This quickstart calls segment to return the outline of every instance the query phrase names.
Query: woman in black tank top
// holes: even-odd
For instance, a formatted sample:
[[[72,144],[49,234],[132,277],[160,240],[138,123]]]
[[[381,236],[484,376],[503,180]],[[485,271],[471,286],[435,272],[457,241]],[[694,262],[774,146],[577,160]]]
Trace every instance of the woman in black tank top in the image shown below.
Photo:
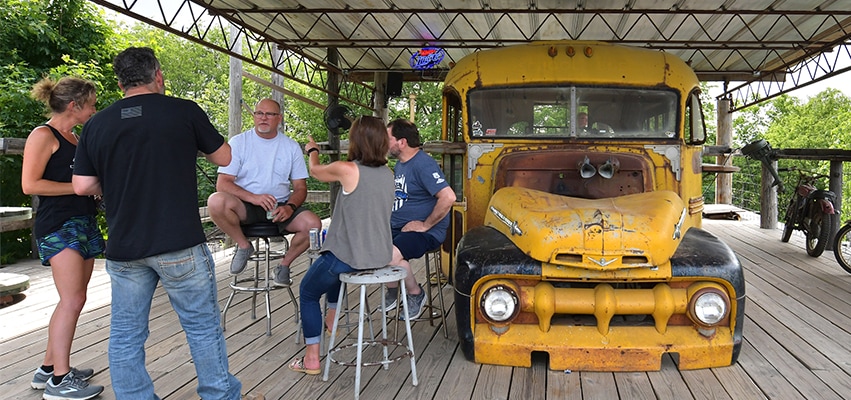
[[[72,187],[73,162],[78,138],[71,129],[86,122],[95,111],[96,94],[94,83],[82,79],[66,77],[56,82],[49,78],[43,79],[33,87],[32,96],[46,104],[50,110],[50,119],[43,125],[37,127],[29,134],[24,150],[21,182],[23,193],[39,197],[33,233],[36,238],[42,263],[51,267],[55,286],[59,294],[59,301],[53,313],[48,330],[48,343],[42,366],[37,368],[30,386],[36,389],[45,389],[48,396],[69,390],[83,396],[95,396],[103,390],[103,386],[89,385],[86,381],[93,375],[93,369],[73,369],[70,364],[70,350],[78,319],[86,300],[86,290],[93,270],[94,258],[103,252],[104,244],[95,219],[96,209],[94,201],[91,197],[76,196]]]

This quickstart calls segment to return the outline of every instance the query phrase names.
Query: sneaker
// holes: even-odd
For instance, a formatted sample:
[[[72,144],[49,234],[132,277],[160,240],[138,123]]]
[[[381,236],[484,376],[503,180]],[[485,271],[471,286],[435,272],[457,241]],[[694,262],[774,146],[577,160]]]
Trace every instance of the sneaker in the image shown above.
[[[104,387],[99,385],[91,385],[85,381],[69,372],[57,386],[53,384],[52,379],[47,381],[43,395],[43,399],[48,400],[84,400],[94,398],[103,392]]]
[[[35,372],[31,382],[31,386],[33,389],[44,390],[48,380],[53,377],[53,373],[44,372],[39,366]],[[77,369],[72,367],[69,373],[84,381],[88,381],[94,374],[94,369]]]
[[[420,317],[425,307],[426,299],[426,293],[421,284],[419,286],[421,293],[417,295],[407,295],[408,315],[409,320],[414,320]],[[399,317],[400,320],[404,320],[404,315]]]
[[[237,246],[232,262],[230,266],[230,274],[235,275],[242,273],[246,267],[248,261],[251,256],[254,252],[253,244],[249,243],[249,247],[245,249],[240,248]]]
[[[396,288],[390,288],[386,288],[384,307],[385,311],[389,311],[394,310],[397,306],[398,291],[398,287]]]
[[[278,265],[275,270],[274,283],[279,286],[289,286],[292,284],[292,280],[290,277],[290,269],[288,266]]]

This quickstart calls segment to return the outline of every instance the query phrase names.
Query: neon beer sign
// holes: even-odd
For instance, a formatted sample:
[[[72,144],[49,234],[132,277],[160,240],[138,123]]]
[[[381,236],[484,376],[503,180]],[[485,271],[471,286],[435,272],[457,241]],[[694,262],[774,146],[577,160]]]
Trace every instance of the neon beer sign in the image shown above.
[[[435,68],[442,61],[445,56],[445,52],[442,48],[432,47],[427,47],[421,49],[412,55],[409,61],[410,66],[414,69],[421,70]]]

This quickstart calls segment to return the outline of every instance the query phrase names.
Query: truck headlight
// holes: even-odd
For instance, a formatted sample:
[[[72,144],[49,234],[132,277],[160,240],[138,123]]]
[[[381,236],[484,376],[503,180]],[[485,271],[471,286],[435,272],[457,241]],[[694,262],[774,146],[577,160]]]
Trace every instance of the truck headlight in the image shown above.
[[[485,317],[492,322],[499,323],[511,320],[519,311],[518,303],[519,303],[517,294],[512,288],[502,285],[497,285],[487,289],[481,297],[481,308]]]
[[[692,298],[690,305],[690,311],[696,323],[708,327],[716,325],[726,318],[729,311],[729,301],[727,296],[722,292],[715,288],[710,287],[699,290]]]

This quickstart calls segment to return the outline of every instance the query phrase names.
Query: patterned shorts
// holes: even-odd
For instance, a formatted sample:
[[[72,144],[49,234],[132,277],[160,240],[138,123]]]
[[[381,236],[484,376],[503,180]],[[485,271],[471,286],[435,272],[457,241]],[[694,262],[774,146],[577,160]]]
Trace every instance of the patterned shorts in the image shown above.
[[[82,216],[78,217],[72,217],[65,222],[60,229],[37,239],[38,251],[43,266],[50,266],[49,259],[65,249],[70,248],[79,252],[84,259],[88,259],[96,257],[104,252],[105,243],[99,230],[94,216]]]

